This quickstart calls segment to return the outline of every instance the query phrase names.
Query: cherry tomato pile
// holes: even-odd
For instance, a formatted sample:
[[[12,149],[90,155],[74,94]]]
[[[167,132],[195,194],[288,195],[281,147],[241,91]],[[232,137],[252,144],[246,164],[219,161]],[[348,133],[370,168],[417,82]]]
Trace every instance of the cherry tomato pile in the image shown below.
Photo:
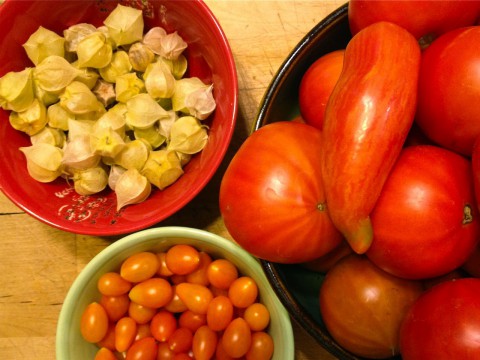
[[[241,275],[233,263],[225,259],[212,257],[207,253],[185,244],[177,244],[162,252],[141,252],[131,255],[122,263],[119,271],[103,273],[96,284],[101,295],[100,300],[88,304],[81,317],[80,331],[84,339],[99,346],[95,360],[144,360],[193,359],[206,360],[215,358],[219,360],[227,359],[267,360],[272,357],[274,346],[272,337],[268,333],[270,314],[266,306],[259,302],[257,284],[251,277]]]
[[[220,208],[226,227],[237,242],[259,258],[276,263],[299,263],[306,268],[327,273],[317,294],[323,323],[334,340],[350,353],[366,358],[388,358],[400,354],[405,360],[480,359],[480,214],[480,51],[480,1],[384,1],[350,0],[348,16],[352,36],[346,47],[313,60],[301,79],[298,91],[300,115],[291,121],[273,120],[253,133],[242,145],[225,172],[220,189]]]

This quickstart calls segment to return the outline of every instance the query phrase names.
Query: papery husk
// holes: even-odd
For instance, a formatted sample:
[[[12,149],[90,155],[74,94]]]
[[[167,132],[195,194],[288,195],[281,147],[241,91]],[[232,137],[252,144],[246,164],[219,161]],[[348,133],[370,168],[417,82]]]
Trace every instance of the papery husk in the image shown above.
[[[150,152],[153,148],[145,141],[136,139],[126,143],[122,150],[114,157],[114,163],[128,170],[131,169],[136,169],[139,171],[143,168],[148,158]]]
[[[53,145],[44,143],[40,143],[27,147],[20,147],[19,149],[26,157],[27,165],[27,169],[30,176],[37,181],[44,183],[52,182],[62,174],[63,169],[62,162],[63,150]]]
[[[60,96],[60,105],[73,114],[84,114],[98,111],[102,109],[104,110],[104,106],[100,103],[95,95],[84,83],[77,81],[73,81],[66,87],[64,92]]]
[[[104,24],[107,28],[110,35],[117,47],[123,45],[127,45],[141,40],[143,36],[144,25],[142,11],[140,10],[118,4],[116,8],[112,11],[104,21]]]
[[[89,68],[80,68],[78,65],[78,61],[76,61],[71,63],[73,66],[79,70],[79,74],[76,76],[74,80],[79,81],[85,84],[89,89],[93,89],[97,82],[100,76],[97,70]]]
[[[89,67],[98,69],[106,67],[111,62],[113,54],[113,50],[111,44],[107,40],[106,36],[102,32],[98,31],[85,37],[77,44],[78,67]]]
[[[201,124],[199,120],[191,116],[182,116],[177,121],[172,124],[170,135],[170,141],[167,147],[170,150],[176,151],[187,154],[194,154],[202,150],[206,146],[208,139],[207,127]]]
[[[186,57],[182,54],[180,54],[177,59],[173,60],[171,60],[160,57],[158,61],[162,61],[163,62],[169,67],[172,74],[175,78],[177,80],[182,79],[185,74],[188,67],[188,62]]]
[[[46,58],[51,55],[63,57],[65,56],[65,47],[64,49],[65,40],[63,37],[52,31],[41,26],[39,26],[35,32],[31,34],[27,41],[22,45],[29,58],[35,65],[37,65]]]
[[[158,27],[153,27],[143,36],[142,43],[146,45],[154,54],[159,55],[160,55],[161,51],[161,40],[165,35],[166,37],[167,33],[165,29],[157,26]]]
[[[145,93],[145,85],[142,79],[141,79],[134,73],[128,73],[117,78],[115,86],[116,100],[120,102],[126,103],[130,99],[138,94]]]
[[[119,176],[116,182],[115,190],[117,201],[117,211],[128,205],[141,203],[149,197],[152,189],[150,183],[146,177],[140,174],[140,172],[136,169],[129,169]]]
[[[141,172],[153,185],[162,190],[175,182],[179,177],[183,175],[183,170],[181,166],[180,161],[177,155],[174,151],[170,151],[163,149],[159,150],[151,151],[144,167]]]
[[[145,87],[149,95],[155,99],[167,98],[171,98],[175,90],[175,83],[176,81],[169,68],[163,61],[157,61],[147,66],[146,70],[143,75],[143,78],[145,83]]]
[[[92,131],[95,133],[99,133],[110,128],[117,132],[121,138],[125,138],[126,128],[126,122],[125,118],[120,111],[115,110],[120,108],[115,106],[109,110],[101,117],[96,121],[93,127]]]
[[[96,123],[96,121],[90,120],[83,120],[69,119],[68,122],[68,139],[71,140],[78,136],[82,137],[84,136],[88,136],[93,132],[94,126]]]
[[[62,162],[68,172],[72,172],[74,170],[84,170],[95,167],[98,165],[101,159],[101,156],[93,152],[91,147],[89,134],[84,134],[82,135],[78,135],[73,138],[69,138],[65,147]]]
[[[179,119],[178,115],[175,111],[171,110],[167,111],[167,112],[169,116],[161,119],[159,122],[158,127],[158,132],[168,140],[169,142],[170,138],[171,128],[174,122],[175,122]]]
[[[69,130],[69,120],[75,119],[75,115],[71,113],[63,107],[58,103],[56,103],[51,105],[47,108],[47,112],[48,124],[50,127],[67,131]]]
[[[9,72],[0,78],[0,107],[6,110],[10,110],[18,112],[26,110],[32,103],[34,99],[33,72],[33,68],[27,68],[18,72]]]
[[[83,73],[62,57],[54,55],[51,55],[46,58],[35,67],[33,71],[33,77],[35,80],[37,85],[48,92],[59,93],[65,89],[76,77]]]
[[[83,170],[75,171],[73,175],[74,188],[77,193],[81,195],[90,195],[98,193],[104,190],[108,183],[108,175],[105,169],[99,165],[95,167]]]
[[[168,34],[160,39],[160,51],[159,55],[167,59],[172,60],[176,60],[180,55],[187,47],[188,45],[179,34],[175,30],[175,32]]]
[[[93,132],[91,135],[91,145],[94,152],[104,157],[113,159],[125,146],[125,142],[123,138],[115,131],[111,128],[108,128],[98,132]]]
[[[44,143],[58,147],[63,148],[66,142],[66,136],[64,131],[59,129],[53,128],[47,125],[37,133],[31,136],[30,138],[32,145],[38,144],[40,143]]]
[[[212,114],[216,107],[216,103],[213,94],[213,85],[209,85],[206,89],[199,89],[189,94],[185,101],[185,105],[188,110],[188,113],[193,116],[200,120],[205,120]]]
[[[43,129],[48,123],[47,112],[45,105],[40,101],[35,98],[31,105],[25,110],[21,112],[11,112],[9,116],[9,121],[13,128],[23,132],[30,136],[34,135]]]
[[[87,23],[78,23],[80,24],[75,24],[64,30],[63,33],[65,41],[65,50],[68,52],[76,52],[78,44],[84,38],[89,35],[97,31],[97,29],[94,25]]]
[[[145,45],[140,42],[135,42],[137,43],[132,44],[128,52],[128,56],[133,69],[136,71],[144,72],[149,64],[153,62],[155,58],[155,54]]]
[[[34,96],[43,103],[47,107],[59,101],[59,93],[46,91],[38,85],[38,83],[34,78],[33,82]]]
[[[126,171],[126,169],[118,165],[114,164],[110,166],[110,169],[108,179],[108,185],[111,190],[115,191],[116,185],[117,182],[119,177]]]
[[[156,149],[165,143],[166,137],[160,134],[156,125],[150,127],[145,129],[134,129],[133,132],[135,139],[143,140],[149,144],[152,149]]]
[[[185,78],[176,81],[175,92],[172,97],[172,104],[173,110],[177,111],[197,117],[195,114],[200,112],[195,109],[191,107],[196,104],[196,100],[195,99],[201,97],[202,93],[211,94],[212,90],[211,85],[206,84],[202,82],[199,78],[195,77]],[[212,111],[215,107],[215,103],[213,99],[213,104],[210,104],[208,111]],[[208,116],[211,113],[203,114]]]
[[[127,111],[125,115],[126,122],[131,128],[145,129],[151,127],[159,120],[169,116],[166,110],[165,110],[148,94],[139,94],[129,99],[126,103],[127,107]]]
[[[99,69],[99,73],[102,78],[106,81],[112,83],[116,82],[117,77],[130,73],[132,70],[132,65],[130,62],[129,55],[126,51],[120,50],[113,53],[111,60],[105,67]]]

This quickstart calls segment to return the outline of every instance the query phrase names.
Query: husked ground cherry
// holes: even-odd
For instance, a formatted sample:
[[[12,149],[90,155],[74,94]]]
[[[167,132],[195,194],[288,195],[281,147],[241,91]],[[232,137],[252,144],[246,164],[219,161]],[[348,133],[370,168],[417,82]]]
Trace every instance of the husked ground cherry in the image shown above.
[[[206,323],[206,314],[202,314],[194,313],[194,312],[190,310],[186,310],[180,315],[178,320],[180,328],[181,327],[185,327],[189,329],[193,332],[194,332],[201,326],[205,325]]]
[[[234,311],[233,305],[229,298],[225,296],[217,296],[211,300],[208,306],[207,313],[207,324],[212,330],[217,331],[221,331],[225,329],[232,320]]]
[[[134,343],[137,332],[137,323],[132,318],[128,317],[123,317],[116,323],[115,330],[115,347],[117,351],[122,352],[127,351],[129,347]]]
[[[199,258],[200,260],[196,270],[186,275],[186,282],[193,283],[208,286],[209,282],[207,274],[207,270],[209,265],[212,261],[210,255],[204,252],[199,252]]]
[[[200,256],[198,250],[192,246],[183,244],[177,244],[168,249],[166,253],[166,259],[165,259],[167,267],[175,274],[180,275],[186,275],[196,270],[199,265],[200,261]]]
[[[238,278],[238,271],[235,265],[229,261],[225,259],[214,259],[210,264],[207,269],[207,277],[211,285],[217,288],[222,289],[228,289],[234,280]]]
[[[175,353],[186,353],[192,348],[193,334],[191,330],[187,328],[179,327],[171,334],[168,340],[168,344],[170,349]]]
[[[174,315],[170,312],[166,310],[159,310],[152,319],[150,325],[150,330],[154,338],[161,342],[169,341],[168,340],[171,335],[177,328],[177,320]]]
[[[128,315],[132,318],[139,324],[145,324],[149,322],[153,317],[155,314],[157,310],[156,309],[147,307],[134,302],[135,301],[131,301],[129,306]]]
[[[121,277],[119,273],[113,272],[107,272],[101,276],[97,282],[97,287],[100,293],[104,295],[111,296],[119,296],[128,293],[132,286],[130,282]]]
[[[204,325],[197,329],[198,330],[194,333],[193,340],[192,349],[195,360],[210,360],[215,353],[218,339],[217,338],[217,333],[206,325]]]
[[[114,322],[117,321],[125,315],[128,311],[130,300],[127,294],[116,296],[112,296],[102,295],[99,302],[103,307],[106,310],[109,320]]]
[[[130,290],[129,295],[130,300],[135,302],[141,305],[152,308],[159,308],[164,306],[169,303],[173,295],[172,287],[168,281],[162,278],[151,278],[137,284]]]
[[[253,332],[251,338],[251,345],[249,349],[246,354],[246,360],[270,360],[273,354],[274,350],[274,345],[272,337],[268,333],[264,332]]]
[[[110,349],[103,347],[99,349],[96,354],[94,360],[118,360],[114,353]]]
[[[246,308],[243,316],[252,331],[261,331],[265,329],[268,325],[270,320],[270,315],[269,311],[265,305],[261,303],[254,303]]]
[[[189,310],[199,314],[206,314],[210,302],[213,298],[212,292],[206,287],[202,285],[186,283],[181,283],[176,285],[176,292],[181,300]]]
[[[134,342],[128,350],[126,354],[125,360],[156,360],[158,349],[155,339],[152,337],[148,337]]]
[[[247,276],[242,276],[233,281],[228,291],[228,295],[234,306],[241,308],[245,308],[249,306],[255,302],[258,295],[258,289],[257,285],[253,279]]]
[[[108,316],[104,308],[100,304],[96,302],[91,302],[86,308],[83,313],[81,317],[80,326],[81,333],[83,337],[87,342],[94,343],[98,343],[104,338],[107,333],[109,324]]]
[[[231,321],[225,330],[222,337],[222,344],[224,349],[226,353],[232,357],[237,358],[241,357],[245,355],[249,349],[251,344],[251,331],[246,321],[242,318],[237,318]]]
[[[121,277],[133,283],[136,283],[144,281],[150,278],[157,273],[160,264],[157,255],[151,252],[142,252],[131,255],[121,264],[120,273]]]

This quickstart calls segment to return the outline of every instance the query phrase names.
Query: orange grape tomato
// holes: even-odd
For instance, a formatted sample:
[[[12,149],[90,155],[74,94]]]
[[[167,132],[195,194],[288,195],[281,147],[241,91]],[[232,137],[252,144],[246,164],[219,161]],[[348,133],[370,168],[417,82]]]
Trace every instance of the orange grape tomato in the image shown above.
[[[117,351],[122,352],[127,351],[129,347],[134,343],[137,332],[137,323],[132,318],[128,317],[123,317],[116,323],[115,328],[115,347]]]
[[[96,354],[94,360],[118,360],[113,351],[105,347],[103,347],[99,349]]]
[[[137,332],[135,337],[135,341],[142,339],[146,337],[151,337],[152,335],[150,329],[150,325],[149,323],[139,324],[137,322]]]
[[[161,342],[166,342],[172,334],[178,327],[176,318],[171,312],[162,309],[157,312],[152,319],[150,323],[150,330],[153,337],[157,340]]]
[[[251,331],[261,331],[265,329],[268,325],[270,321],[270,314],[268,308],[264,304],[260,303],[254,303],[246,308],[243,317],[250,327]]]
[[[129,306],[128,315],[132,318],[138,323],[136,324],[144,324],[149,323],[155,314],[156,314],[157,310],[153,308],[146,307],[135,302],[131,301]]]
[[[175,274],[180,275],[186,275],[196,270],[199,265],[200,261],[200,256],[198,250],[192,246],[184,244],[177,244],[168,249],[166,253],[166,264],[168,268]]]
[[[173,272],[169,269],[168,268],[166,264],[166,252],[160,252],[156,254],[159,260],[159,266],[157,271],[157,275],[161,277],[169,277],[173,275]]]
[[[217,296],[210,301],[207,311],[207,324],[212,330],[216,331],[220,331],[224,330],[233,319],[234,308],[232,302],[228,297],[224,296]]]
[[[258,289],[257,285],[254,280],[250,277],[246,276],[242,276],[233,281],[228,291],[228,295],[234,306],[241,308],[245,308],[252,304],[256,301],[258,294]]]
[[[217,333],[208,326],[204,325],[197,329],[193,337],[192,349],[195,360],[208,360],[212,358],[215,353],[218,339],[217,338]]]
[[[120,270],[120,275],[125,279],[133,283],[136,283],[144,281],[154,276],[157,272],[160,263],[158,258],[156,254],[151,252],[140,252],[132,255],[127,258],[122,264]]]
[[[274,343],[272,337],[268,333],[264,332],[254,332],[251,337],[252,339],[250,348],[246,354],[246,360],[269,360],[272,358],[274,350]]]
[[[106,310],[109,320],[114,322],[117,321],[125,315],[128,311],[130,300],[127,294],[123,294],[118,296],[112,296],[102,295],[99,302],[104,308]]]
[[[148,337],[135,341],[132,345],[128,350],[126,354],[125,360],[156,360],[157,356],[158,348],[156,341],[153,337]]]
[[[173,296],[173,292],[171,284],[166,280],[162,278],[155,278],[157,277],[148,279],[137,284],[130,290],[129,295],[130,300],[137,303],[147,307],[154,308],[159,308],[164,306],[169,303]]]
[[[188,352],[192,348],[193,334],[191,330],[187,328],[179,327],[172,333],[167,341],[170,349],[175,353],[181,353]]]
[[[209,288],[205,286],[196,284],[186,283],[181,283],[176,285],[176,292],[181,300],[185,305],[188,309],[196,313],[203,314],[207,313],[208,306],[210,302],[213,298],[213,295]]]
[[[176,292],[176,285],[173,285],[172,288],[173,292],[173,296],[171,300],[164,308],[169,311],[175,313],[181,313],[188,309],[187,308],[185,304],[182,301]]]
[[[222,337],[222,344],[226,353],[232,357],[237,358],[245,355],[249,349],[251,344],[251,332],[250,328],[246,322],[243,318],[237,318],[232,320],[225,330]]]
[[[193,360],[193,358],[187,354],[185,353],[178,353],[180,354],[175,354],[173,358],[173,360]]]
[[[92,302],[87,306],[82,314],[80,323],[80,327],[81,333],[84,339],[88,342],[93,343],[97,343],[101,341],[106,335],[108,330],[109,323],[108,316],[104,308],[100,304],[96,302]]]
[[[97,282],[97,287],[100,293],[104,295],[111,296],[119,296],[128,293],[132,286],[130,282],[121,277],[119,273],[115,272],[107,272],[101,276]]]
[[[166,342],[160,342],[158,345],[158,351],[156,360],[173,360],[175,354],[170,348],[168,343]]]
[[[206,314],[199,314],[195,313],[190,310],[185,310],[179,317],[178,322],[180,327],[184,327],[189,329],[193,332],[194,332],[200,327],[206,324]]]
[[[200,284],[201,285],[208,286],[209,282],[207,274],[207,270],[209,265],[212,261],[211,256],[205,252],[199,252],[200,261],[197,269],[190,273],[186,277],[186,281],[190,283]]]
[[[217,342],[217,346],[215,354],[215,360],[236,360],[236,359],[227,354],[224,349],[223,346],[221,339]],[[242,356],[241,358],[237,358],[237,360],[240,359],[244,359]]]
[[[225,259],[214,259],[209,265],[207,269],[207,277],[211,285],[220,289],[228,289],[233,281],[238,278],[238,271],[235,265],[231,262]]]
[[[107,348],[112,351],[115,351],[115,323],[111,322],[110,324],[109,322],[107,333],[101,341],[96,344],[100,348],[104,347]]]

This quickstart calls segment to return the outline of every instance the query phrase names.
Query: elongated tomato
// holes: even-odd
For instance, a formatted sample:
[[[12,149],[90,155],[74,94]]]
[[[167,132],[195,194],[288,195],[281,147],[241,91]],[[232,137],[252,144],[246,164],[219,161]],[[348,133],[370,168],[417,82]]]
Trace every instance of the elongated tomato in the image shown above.
[[[420,48],[414,37],[401,27],[387,22],[378,22],[365,28],[352,38],[346,49],[344,67],[341,75],[327,105],[323,128],[322,175],[327,205],[332,221],[343,234],[355,252],[364,253],[371,244],[373,233],[369,216],[381,191],[383,185],[391,169],[401,150],[413,121],[416,105],[416,92],[420,62]]]

